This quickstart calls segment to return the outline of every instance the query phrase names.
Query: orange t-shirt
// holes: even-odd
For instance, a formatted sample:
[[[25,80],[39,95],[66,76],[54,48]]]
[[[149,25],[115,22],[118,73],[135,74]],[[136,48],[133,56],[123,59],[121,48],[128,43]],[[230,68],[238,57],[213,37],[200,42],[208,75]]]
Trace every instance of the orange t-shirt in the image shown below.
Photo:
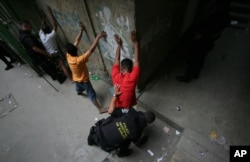
[[[71,56],[71,55],[67,53],[66,55],[69,66],[72,72],[72,77],[73,81],[80,82],[87,82],[89,81],[89,77],[88,68],[87,69],[86,63],[88,60],[88,58],[86,54],[83,54],[79,56]]]

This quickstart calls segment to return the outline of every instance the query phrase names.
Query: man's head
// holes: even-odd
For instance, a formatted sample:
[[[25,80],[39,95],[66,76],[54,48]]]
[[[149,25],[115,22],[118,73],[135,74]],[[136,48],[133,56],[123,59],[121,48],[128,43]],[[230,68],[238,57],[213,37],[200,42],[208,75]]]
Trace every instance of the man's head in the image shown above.
[[[51,33],[51,30],[49,26],[44,24],[44,25],[41,26],[41,28],[45,35],[46,34]]]
[[[28,20],[25,20],[20,23],[20,28],[21,30],[30,31],[31,33],[32,29],[32,26]]]
[[[68,43],[66,47],[67,53],[68,53],[72,56],[77,56],[77,47],[72,44],[73,43]]]
[[[144,114],[145,116],[145,120],[146,118],[147,123],[151,123],[155,121],[155,114],[154,113],[150,111],[146,111]]]
[[[122,60],[121,63],[121,71],[124,72],[129,72],[129,74],[132,70],[133,65],[133,61],[130,59],[126,58]]]

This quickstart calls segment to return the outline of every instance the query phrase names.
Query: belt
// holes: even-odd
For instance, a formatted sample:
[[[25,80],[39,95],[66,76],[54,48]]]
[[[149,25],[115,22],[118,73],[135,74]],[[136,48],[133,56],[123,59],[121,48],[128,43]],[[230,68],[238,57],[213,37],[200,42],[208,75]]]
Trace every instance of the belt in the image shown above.
[[[129,109],[121,108],[123,109],[120,109],[122,113],[128,113],[129,111]]]
[[[82,82],[74,81],[76,83],[88,83],[89,81]]]
[[[121,111],[123,113],[128,113],[129,112],[129,108],[116,107],[116,109]]]

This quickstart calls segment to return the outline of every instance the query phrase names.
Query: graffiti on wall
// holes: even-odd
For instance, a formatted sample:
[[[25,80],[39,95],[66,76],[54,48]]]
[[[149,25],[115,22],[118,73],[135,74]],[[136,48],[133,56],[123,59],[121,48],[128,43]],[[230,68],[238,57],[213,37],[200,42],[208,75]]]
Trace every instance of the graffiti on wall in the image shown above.
[[[79,26],[79,22],[80,20],[79,15],[72,13],[67,12],[63,13],[59,11],[55,10],[53,10],[53,13],[57,21],[60,25],[61,26],[63,31],[68,35],[76,37],[79,32],[80,28]],[[85,42],[89,42],[88,38],[85,32],[84,31],[82,38]]]
[[[106,40],[107,41],[100,41],[100,44],[101,50],[105,58],[106,57],[108,59],[113,61],[115,57],[115,53],[117,45],[117,44],[114,39],[114,34],[116,34],[122,39],[123,45],[121,52],[121,59],[126,58],[130,58],[131,56],[131,49],[129,49],[128,44],[126,40],[128,40],[123,37],[123,35],[125,35],[129,36],[130,30],[129,20],[128,17],[124,16],[122,16],[112,15],[112,13],[110,9],[108,7],[104,6],[96,13],[96,17],[98,18],[99,26],[100,24],[100,29],[105,31],[106,32],[108,36]],[[116,26],[112,23],[113,19],[113,16],[115,16],[115,21],[117,24]]]

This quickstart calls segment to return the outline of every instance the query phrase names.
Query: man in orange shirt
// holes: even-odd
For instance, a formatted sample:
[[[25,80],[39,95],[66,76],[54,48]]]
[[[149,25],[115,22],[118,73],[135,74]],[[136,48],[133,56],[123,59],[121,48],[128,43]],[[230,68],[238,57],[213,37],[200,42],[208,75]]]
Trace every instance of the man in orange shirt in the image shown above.
[[[135,31],[131,31],[131,39],[134,45],[134,63],[131,59],[127,58],[124,58],[120,63],[120,54],[122,46],[122,40],[116,34],[114,37],[117,43],[117,46],[115,60],[114,64],[112,68],[112,80],[114,85],[119,85],[119,90],[120,88],[121,93],[119,96],[115,96],[113,97],[117,97],[115,104],[115,109],[113,110],[109,110],[109,113],[116,117],[118,117],[128,112],[130,108],[137,104],[135,91],[139,77],[140,72],[139,59],[139,45]]]
[[[79,44],[82,37],[82,34],[84,30],[84,25],[80,21],[80,25],[81,29],[75,40],[74,44],[70,43],[67,44],[67,53],[66,55],[69,66],[72,72],[72,78],[76,85],[76,90],[78,95],[82,94],[82,92],[86,90],[88,96],[92,102],[98,109],[101,115],[101,113],[103,113],[107,112],[107,109],[102,107],[97,101],[96,96],[95,90],[93,88],[89,78],[89,74],[88,69],[86,65],[86,63],[91,55],[94,51],[97,46],[98,43],[100,38],[105,37],[106,37],[106,32],[103,31],[98,34],[91,46],[86,52],[81,55],[78,56],[77,51],[77,47]]]

